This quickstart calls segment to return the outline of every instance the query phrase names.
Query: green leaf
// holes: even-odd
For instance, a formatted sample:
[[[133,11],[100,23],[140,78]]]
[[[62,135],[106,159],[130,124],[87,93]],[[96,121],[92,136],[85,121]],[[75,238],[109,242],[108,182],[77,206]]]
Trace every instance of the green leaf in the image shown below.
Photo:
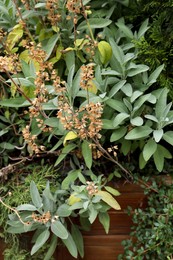
[[[44,260],[50,260],[53,254],[54,253],[58,243],[57,242],[57,238],[53,233],[52,237],[49,247],[49,248],[44,258]]]
[[[123,138],[121,149],[122,152],[125,156],[130,152],[131,148],[131,142],[132,141],[126,140]]]
[[[109,92],[109,98],[111,98],[123,87],[126,82],[126,80],[122,80],[120,81],[112,87],[110,91]]]
[[[9,143],[5,142],[1,142],[0,145],[1,148],[9,150],[13,150],[15,147],[15,146]],[[0,131],[0,136],[8,132],[8,129],[3,129],[5,130]],[[3,134],[1,134],[2,131]]]
[[[50,235],[50,231],[47,229],[45,230],[40,234],[36,240],[35,245],[32,247],[31,254],[32,255],[38,251],[46,242],[48,239]]]
[[[80,169],[76,170],[73,170],[67,173],[69,174],[67,176],[62,182],[61,188],[65,190],[69,189],[70,184],[71,184],[78,178],[78,174],[82,171]]]
[[[71,93],[73,79],[75,70],[75,65],[73,64],[70,68],[68,73],[67,82],[67,88],[68,92],[70,95],[71,96],[72,96]]]
[[[52,221],[51,227],[51,231],[58,237],[62,239],[67,239],[69,234],[68,233],[68,232],[64,225],[58,220],[57,220],[53,222]]]
[[[127,74],[128,77],[132,77],[138,74],[146,71],[150,69],[149,68],[147,65],[136,65],[135,68],[130,69]]]
[[[76,245],[80,255],[83,259],[84,256],[84,246],[83,237],[78,227],[78,226],[72,224],[71,229],[71,234]]]
[[[57,212],[56,212],[59,217],[67,217],[71,215],[71,210],[70,212],[69,207],[67,204],[63,204],[59,206]]]
[[[138,33],[137,34],[137,38],[140,39],[143,35],[144,37],[145,32],[150,28],[148,25],[149,19],[146,19],[142,24],[139,29]]]
[[[30,98],[34,98],[35,96],[35,92],[34,94],[35,88],[35,86],[30,86],[32,85],[28,86],[22,86],[20,87],[23,92],[26,96]],[[30,83],[31,85],[31,82]]]
[[[102,125],[103,123],[102,128],[103,129],[114,129],[113,123],[112,120],[104,119],[102,119]]]
[[[52,146],[54,147],[49,151],[52,152],[54,151],[57,150],[57,148],[58,148],[62,145],[63,141],[61,139],[54,145],[56,146]]]
[[[121,19],[120,18],[116,24],[121,31],[125,34],[125,36],[131,39],[135,38],[134,37],[132,32],[129,27],[125,25],[123,20]]]
[[[64,147],[66,145],[67,141],[76,139],[78,137],[77,133],[73,131],[69,131],[65,136],[63,143]]]
[[[70,71],[70,69],[74,66],[75,62],[75,55],[74,51],[70,51],[66,53],[65,54],[64,56],[66,64],[68,71]]]
[[[149,136],[152,131],[153,131],[149,126],[145,125],[146,126],[140,126],[133,129],[125,136],[126,141],[127,140],[132,140],[144,138]]]
[[[57,166],[69,153],[77,147],[77,145],[72,143],[67,145],[62,149],[61,153],[55,163],[55,166]]]
[[[125,113],[120,113],[114,118],[113,123],[114,128],[115,128],[121,124],[124,123],[125,119],[129,118],[131,116],[129,114]]]
[[[12,227],[7,228],[7,232],[13,234],[18,234],[25,233],[24,225],[22,223],[22,226],[16,227],[10,226]]]
[[[55,117],[50,117],[52,118],[47,118],[44,122],[44,124],[49,126],[52,127],[58,127],[59,125],[59,119]]]
[[[19,206],[15,209],[18,211],[37,211],[37,209],[34,205],[28,204],[23,204]]]
[[[86,166],[90,169],[92,165],[92,151],[89,145],[89,144],[85,139],[82,143],[82,153]]]
[[[142,169],[144,168],[147,163],[147,160],[146,162],[143,156],[143,153],[140,153],[139,160],[139,168]]]
[[[102,224],[105,230],[106,234],[108,234],[110,225],[110,218],[108,212],[100,212],[98,216],[99,218],[100,223]]]
[[[163,139],[171,145],[173,146],[173,131],[168,131],[163,134]]]
[[[88,21],[90,28],[100,28],[98,29],[106,27],[112,23],[112,21],[108,19],[102,18],[89,18]],[[84,22],[83,20],[82,24],[81,22],[77,28],[78,31],[83,30],[88,28],[88,25],[85,20]]]
[[[149,76],[148,83],[149,86],[156,82],[156,81],[164,67],[164,63],[163,65],[161,65],[153,71],[153,73]]]
[[[164,110],[167,104],[166,101],[167,103],[167,97],[168,89],[166,88],[164,88],[161,92],[159,96],[158,101],[157,100],[155,111],[156,117],[159,121],[163,116]]]
[[[148,94],[140,96],[135,102],[134,105],[134,110],[138,110],[145,102],[149,100],[149,98],[151,95],[152,94]]]
[[[113,188],[108,186],[104,186],[105,189],[110,193],[115,196],[119,196],[120,195],[119,191]]]
[[[124,53],[121,47],[119,47],[115,41],[111,38],[110,40],[111,48],[112,46],[113,55],[112,59],[116,59],[118,62],[118,64],[116,64],[120,66],[120,68],[114,68],[114,66],[112,66],[114,70],[119,72],[123,73],[123,68],[124,70],[123,66],[125,57],[124,58]]]
[[[8,34],[6,42],[7,47],[8,45],[8,50],[10,50],[11,51],[15,45],[21,38],[23,35],[23,28],[21,24],[18,24],[14,26],[12,31]]]
[[[115,110],[121,113],[128,113],[128,111],[126,107],[122,101],[113,99],[110,99],[106,101],[106,104]]]
[[[101,199],[105,202],[110,206],[116,210],[120,210],[121,208],[117,201],[114,199],[112,195],[105,191],[103,191],[99,190],[97,193],[97,195],[101,196]]]
[[[157,145],[157,149],[153,156],[154,157],[154,161],[157,169],[160,173],[163,169],[164,163],[164,158],[170,159],[172,158],[172,154],[164,147],[159,144]]]
[[[158,145],[157,149],[153,155],[154,159],[154,162],[158,171],[161,172],[163,170],[164,162],[164,157],[159,148],[159,147]]]
[[[42,46],[44,51],[47,53],[46,60],[50,57],[55,46],[59,38],[59,36],[60,35],[57,34],[53,35],[48,41],[47,39],[42,42]]]
[[[123,101],[125,105],[128,109],[128,113],[130,110],[130,114],[132,112],[133,108],[131,103],[128,99],[124,98],[123,97]]]
[[[83,202],[80,202],[79,200],[81,200],[81,199],[77,197],[73,194],[72,194],[69,199],[70,199],[70,204],[72,204],[72,206],[70,206],[70,210],[83,209]],[[79,201],[78,203],[77,200],[78,200]]]
[[[143,149],[143,157],[146,162],[148,161],[155,152],[157,148],[157,144],[151,137],[145,145]]]
[[[39,209],[42,207],[43,203],[36,185],[34,181],[31,181],[30,186],[30,193],[32,201],[36,208]]]
[[[2,106],[9,107],[15,107],[17,108],[22,107],[26,107],[31,104],[25,99],[21,97],[19,97],[17,98],[3,99],[4,100],[0,101],[0,105]]]
[[[110,138],[110,142],[112,142],[116,141],[120,139],[125,135],[127,131],[127,127],[122,126],[122,127],[119,128],[113,131],[111,137]]]
[[[142,126],[143,122],[143,119],[142,118],[138,116],[139,117],[132,118],[130,121],[131,124],[135,126]]]
[[[163,129],[158,129],[160,130],[154,130],[153,132],[153,136],[154,140],[158,143],[162,138],[163,134],[164,134]]]
[[[133,103],[136,99],[142,95],[143,95],[143,92],[139,91],[134,91],[130,99],[131,103]]]
[[[49,181],[47,181],[46,186],[43,192],[44,197],[45,197],[51,201],[56,202],[56,200],[52,194],[50,189],[50,185]]]
[[[90,209],[89,216],[89,220],[91,224],[96,220],[98,213],[98,211],[91,205],[90,204],[89,211]]]
[[[112,53],[112,48],[108,42],[104,41],[100,41],[98,44],[98,48],[100,55],[100,59],[103,64],[105,64],[111,59]]]
[[[158,123],[158,120],[155,116],[151,115],[145,115],[145,119],[146,118],[157,123]]]
[[[126,83],[121,89],[121,90],[126,96],[131,97],[133,92],[132,85],[128,83]]]
[[[2,130],[0,132],[0,136],[4,135],[4,134],[8,133],[9,130],[7,129]]]
[[[73,238],[69,232],[68,235],[67,239],[62,239],[62,243],[63,242],[70,253],[74,258],[77,258],[78,253],[77,251],[77,247],[75,243]]]

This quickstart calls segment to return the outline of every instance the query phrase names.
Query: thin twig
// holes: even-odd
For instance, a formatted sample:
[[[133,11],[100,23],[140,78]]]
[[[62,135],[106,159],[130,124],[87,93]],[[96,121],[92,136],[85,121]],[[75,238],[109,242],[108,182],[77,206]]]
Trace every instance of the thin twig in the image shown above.
[[[14,212],[15,212],[15,213],[18,217],[20,221],[23,225],[29,225],[29,223],[28,222],[24,222],[21,218],[17,210],[11,207],[2,201],[1,197],[0,199],[0,203],[1,203],[7,208]]]

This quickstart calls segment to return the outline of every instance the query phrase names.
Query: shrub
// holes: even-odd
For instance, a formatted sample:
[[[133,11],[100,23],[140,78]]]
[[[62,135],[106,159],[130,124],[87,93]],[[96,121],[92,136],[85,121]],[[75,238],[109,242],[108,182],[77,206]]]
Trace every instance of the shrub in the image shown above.
[[[161,183],[160,179],[158,181],[151,179],[151,184],[144,188],[147,195],[147,206],[144,210],[139,208],[134,210],[133,215],[133,225],[131,234],[131,238],[122,242],[125,251],[123,255],[120,255],[118,259],[140,259],[138,260],[147,259],[172,259],[173,253],[172,234],[173,236],[173,195],[173,188],[171,184]]]

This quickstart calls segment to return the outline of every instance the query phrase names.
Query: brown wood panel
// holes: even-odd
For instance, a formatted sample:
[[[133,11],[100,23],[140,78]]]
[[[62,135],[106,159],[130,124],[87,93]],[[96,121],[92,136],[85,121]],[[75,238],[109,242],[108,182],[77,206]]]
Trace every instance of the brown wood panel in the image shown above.
[[[103,236],[84,236],[85,250],[85,255],[83,259],[84,260],[115,260],[119,254],[123,252],[123,248],[121,245],[121,241],[128,238],[128,236],[126,235],[115,235],[109,236],[111,235],[107,235]],[[55,256],[57,260],[63,259],[64,260],[74,260],[75,258],[72,257],[67,251],[64,247],[60,248],[59,247],[59,252],[57,252],[56,256]],[[79,257],[76,259],[80,260],[82,259]]]
[[[109,233],[110,235],[117,234],[126,234],[130,232],[130,227],[132,223],[131,217],[126,214],[126,213],[116,211],[114,212],[110,212],[110,228]],[[88,232],[83,232],[84,235],[91,235],[96,234],[105,235],[105,232],[103,227],[101,224],[98,219],[92,224],[92,227],[90,231]]]

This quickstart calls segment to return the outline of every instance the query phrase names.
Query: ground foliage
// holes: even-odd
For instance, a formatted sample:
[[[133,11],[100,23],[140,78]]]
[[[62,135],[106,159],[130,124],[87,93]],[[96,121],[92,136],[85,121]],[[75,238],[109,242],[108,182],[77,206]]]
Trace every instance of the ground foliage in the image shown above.
[[[123,255],[120,255],[118,259],[134,259],[138,260],[147,259],[172,259],[173,255],[173,246],[172,242],[173,230],[173,188],[171,179],[166,183],[166,178],[162,180],[160,179],[148,179],[144,178],[145,183],[146,184],[142,186],[145,188],[145,193],[147,196],[147,207],[144,209],[139,208],[134,210],[134,212],[129,208],[129,213],[133,214],[133,225],[131,234],[131,238],[122,242],[125,251]],[[146,185],[147,181],[149,183]]]

